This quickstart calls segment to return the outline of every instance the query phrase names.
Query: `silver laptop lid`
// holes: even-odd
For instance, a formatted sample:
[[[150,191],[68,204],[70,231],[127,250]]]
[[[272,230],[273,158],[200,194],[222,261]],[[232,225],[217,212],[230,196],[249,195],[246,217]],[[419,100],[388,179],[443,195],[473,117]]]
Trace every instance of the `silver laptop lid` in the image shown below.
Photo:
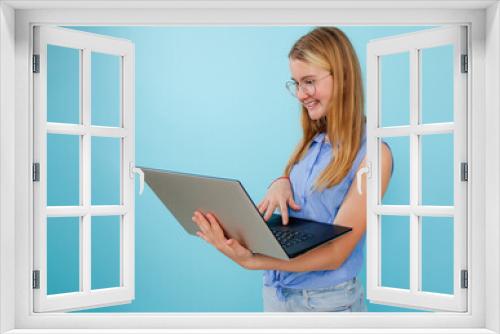
[[[163,170],[139,167],[145,173],[145,181],[188,233],[195,235],[199,229],[192,219],[194,211],[199,210],[205,213],[212,212],[218,217],[227,237],[233,238],[239,241],[253,252],[263,254],[282,259],[290,259],[287,255],[270,230],[239,181],[235,180],[180,173]]]

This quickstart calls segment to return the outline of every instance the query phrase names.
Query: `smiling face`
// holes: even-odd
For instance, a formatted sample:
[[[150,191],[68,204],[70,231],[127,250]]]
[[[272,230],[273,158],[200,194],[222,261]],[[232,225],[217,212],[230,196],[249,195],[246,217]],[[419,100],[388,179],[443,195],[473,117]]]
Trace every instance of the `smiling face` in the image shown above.
[[[296,59],[290,59],[289,65],[293,80],[301,85],[296,94],[299,101],[306,109],[311,120],[318,120],[325,116],[327,112],[327,107],[332,96],[333,81],[332,77],[327,70],[318,66]],[[311,91],[307,89],[303,89],[304,85],[315,88]]]

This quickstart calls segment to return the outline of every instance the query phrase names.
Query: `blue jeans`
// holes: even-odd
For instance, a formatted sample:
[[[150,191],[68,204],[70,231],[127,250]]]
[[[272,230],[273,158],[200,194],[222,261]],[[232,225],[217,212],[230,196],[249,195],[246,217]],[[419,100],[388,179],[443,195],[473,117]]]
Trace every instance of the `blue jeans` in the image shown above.
[[[285,296],[285,301],[280,301],[277,296],[275,288],[264,285],[263,290],[264,311],[267,312],[364,312],[367,310],[364,302],[364,294],[363,287],[360,281],[355,278],[349,280],[332,287],[319,289],[296,289],[284,288],[283,292]]]

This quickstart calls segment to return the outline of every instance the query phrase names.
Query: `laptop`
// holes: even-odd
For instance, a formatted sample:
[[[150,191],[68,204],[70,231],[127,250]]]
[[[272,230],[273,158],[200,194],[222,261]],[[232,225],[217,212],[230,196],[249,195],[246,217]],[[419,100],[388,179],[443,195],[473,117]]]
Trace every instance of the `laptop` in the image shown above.
[[[199,210],[204,213],[211,212],[216,215],[227,237],[236,239],[243,245],[254,253],[258,253],[281,259],[288,260],[341,236],[353,229],[349,227],[322,223],[309,220],[290,217],[288,225],[284,226],[280,215],[275,214],[266,222],[251,199],[243,186],[238,180],[183,173],[143,167],[138,167],[144,172],[145,180],[149,186],[187,232],[194,235],[199,231],[198,227],[192,220],[194,211]]]

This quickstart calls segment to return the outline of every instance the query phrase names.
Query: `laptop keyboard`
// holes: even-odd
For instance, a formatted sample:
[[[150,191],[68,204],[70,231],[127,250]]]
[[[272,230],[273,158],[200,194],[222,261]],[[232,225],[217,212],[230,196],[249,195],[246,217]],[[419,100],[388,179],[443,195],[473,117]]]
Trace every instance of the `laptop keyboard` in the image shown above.
[[[281,245],[286,247],[290,247],[300,243],[308,240],[313,237],[313,234],[301,232],[299,231],[285,231],[278,229],[271,229],[271,230],[273,234]]]

